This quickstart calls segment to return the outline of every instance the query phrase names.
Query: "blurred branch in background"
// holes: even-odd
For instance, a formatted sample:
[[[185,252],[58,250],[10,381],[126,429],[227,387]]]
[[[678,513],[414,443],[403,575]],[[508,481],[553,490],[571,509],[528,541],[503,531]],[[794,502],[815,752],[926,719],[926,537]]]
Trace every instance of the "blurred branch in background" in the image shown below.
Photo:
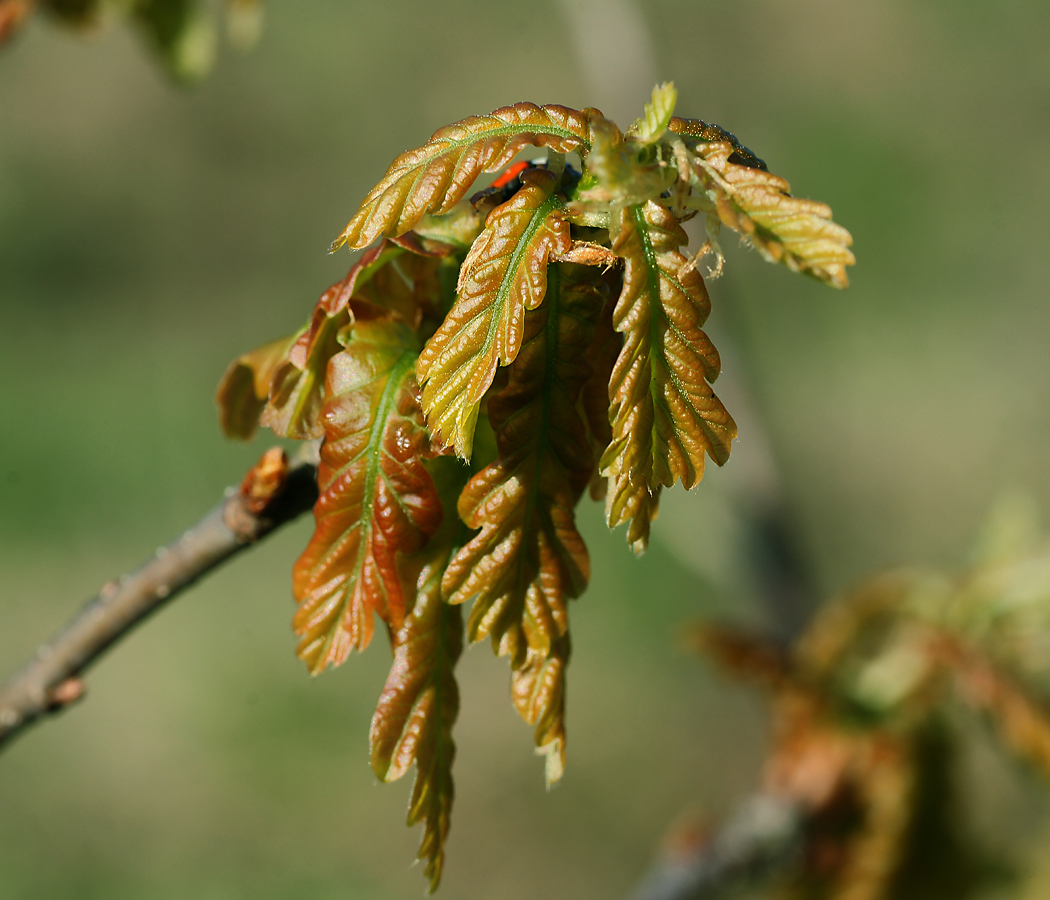
[[[763,777],[763,793],[748,801],[709,839],[676,841],[633,896],[633,900],[672,900],[714,896],[742,882],[768,881],[773,874],[795,896],[858,900],[911,898],[959,900],[1012,876],[1012,860],[996,860],[971,836],[951,764],[964,735],[950,710],[958,704],[989,722],[1003,750],[1044,776],[1050,775],[1050,691],[1045,650],[1050,612],[1050,543],[1037,537],[1029,508],[1010,497],[996,512],[982,540],[972,572],[954,579],[933,571],[901,570],[872,578],[822,609],[791,647],[741,631],[704,624],[693,629],[692,645],[736,679],[760,687],[771,699],[772,736]],[[782,812],[773,826],[754,816],[756,802]]]
[[[249,472],[239,488],[229,490],[224,501],[172,543],[159,549],[153,557],[134,571],[108,583],[58,634],[38,648],[32,659],[0,687],[0,748],[43,715],[60,711],[82,697],[85,689],[80,677],[90,665],[137,624],[204,575],[312,507],[316,499],[316,463],[308,457],[317,449],[308,445],[309,452],[291,464],[281,448],[270,449]]]
[[[712,836],[697,835],[693,840],[674,841],[662,858],[656,862],[638,886],[628,900],[677,900],[716,897],[741,884],[767,876],[770,872],[784,868],[798,853],[802,829],[801,809],[788,799],[769,794],[757,794],[745,800]]]

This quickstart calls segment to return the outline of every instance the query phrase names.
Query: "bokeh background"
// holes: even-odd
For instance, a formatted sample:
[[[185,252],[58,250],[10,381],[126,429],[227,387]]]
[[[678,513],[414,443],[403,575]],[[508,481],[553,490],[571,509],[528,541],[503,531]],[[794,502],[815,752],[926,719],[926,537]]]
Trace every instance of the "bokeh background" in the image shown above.
[[[506,664],[479,645],[463,659],[456,805],[442,896],[450,898],[617,898],[640,876],[671,822],[686,811],[715,820],[755,783],[764,745],[763,702],[681,650],[680,627],[699,615],[762,623],[735,503],[775,470],[793,531],[823,598],[874,570],[915,561],[960,568],[988,507],[1004,491],[1023,491],[1050,509],[1050,302],[1050,6],[1040,0],[881,0],[714,3],[691,0],[537,0],[520,4],[269,0],[263,39],[250,54],[224,53],[213,76],[192,91],[176,87],[126,26],[83,38],[38,17],[0,55],[0,667],[7,673],[98,587],[194,522],[268,445],[265,435],[246,448],[220,437],[211,396],[230,358],[297,325],[352,260],[325,251],[394,154],[422,143],[437,126],[520,99],[601,107],[627,125],[657,79],[677,82],[680,112],[724,125],[791,181],[796,193],[825,200],[854,235],[859,263],[844,294],[771,266],[727,238],[728,275],[712,284],[712,329],[727,362],[719,386],[744,426],[735,458],[691,493],[669,494],[649,554],[637,560],[591,504],[581,514],[595,569],[590,590],[573,608],[569,765],[563,784],[547,794],[528,730],[508,704]],[[235,561],[147,623],[90,674],[88,701],[18,741],[0,760],[0,898],[133,899],[417,898],[424,884],[410,864],[419,834],[402,824],[410,784],[378,785],[367,762],[367,726],[390,659],[382,645],[313,681],[293,655],[289,567],[310,533],[306,519]],[[977,730],[961,762],[967,806],[988,844],[1015,859],[1043,843],[1047,789],[998,757]]]

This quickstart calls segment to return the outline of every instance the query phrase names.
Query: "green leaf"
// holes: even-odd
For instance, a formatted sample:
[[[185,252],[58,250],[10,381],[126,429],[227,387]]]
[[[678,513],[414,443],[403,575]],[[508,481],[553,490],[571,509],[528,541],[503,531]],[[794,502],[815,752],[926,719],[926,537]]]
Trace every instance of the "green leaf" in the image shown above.
[[[412,596],[402,581],[401,557],[418,551],[443,520],[440,498],[422,459],[430,452],[413,371],[418,344],[412,330],[392,317],[365,319],[359,314],[346,341],[346,349],[333,357],[328,369],[323,417],[324,441],[321,445],[314,536],[293,569],[293,590],[299,605],[292,624],[301,639],[297,652],[315,673],[344,661],[353,649],[364,649],[372,638],[375,613],[395,631],[401,626]]]
[[[625,139],[615,124],[605,119],[595,119],[591,124],[592,147],[585,164],[586,172],[569,207],[569,213],[575,217],[611,212],[625,205],[641,204],[660,195],[674,183],[677,177],[676,168],[662,164],[657,147],[646,144],[630,136]]]
[[[651,101],[645,104],[643,116],[635,121],[628,131],[629,135],[646,144],[652,144],[659,140],[666,131],[673,114],[677,98],[677,92],[672,82],[666,82],[655,87],[652,93]]]
[[[557,152],[584,151],[590,147],[589,119],[601,114],[591,109],[580,111],[557,105],[538,106],[531,103],[520,103],[503,107],[486,116],[473,116],[438,130],[423,147],[401,154],[393,163],[382,180],[368,194],[359,210],[332,246],[333,252],[345,243],[353,250],[365,247],[381,235],[398,236],[411,229],[429,212],[445,213],[464,197],[480,173],[497,171],[508,163],[523,148],[530,145],[548,147]]]
[[[463,459],[471,456],[474,428],[481,400],[491,384],[498,366],[512,363],[521,345],[525,312],[540,305],[547,290],[547,268],[550,257],[571,247],[570,227],[562,214],[553,174],[540,168],[522,174],[523,187],[510,200],[493,210],[460,269],[457,301],[418,358],[417,375],[423,388],[423,406],[431,432],[441,444],[453,447]]]
[[[610,528],[630,520],[628,540],[638,553],[645,548],[660,489],[679,480],[689,489],[703,477],[705,453],[721,466],[729,457],[731,442],[736,435],[736,425],[710,386],[721,368],[717,352],[701,328],[711,306],[703,280],[678,249],[688,239],[671,211],[652,200],[643,206],[626,207],[614,217],[613,250],[624,259],[623,288],[613,313],[614,328],[625,336],[609,385],[612,439],[601,461],[602,472],[610,479],[605,512]]]

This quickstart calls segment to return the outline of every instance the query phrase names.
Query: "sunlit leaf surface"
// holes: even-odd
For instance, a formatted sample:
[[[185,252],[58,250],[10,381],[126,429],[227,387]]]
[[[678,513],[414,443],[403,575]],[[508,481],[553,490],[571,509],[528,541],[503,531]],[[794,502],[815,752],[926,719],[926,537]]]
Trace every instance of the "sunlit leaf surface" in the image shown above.
[[[846,267],[855,263],[850,232],[832,220],[831,208],[824,203],[790,196],[790,186],[786,180],[767,171],[764,164],[719,128],[720,138],[699,120],[672,119],[671,128],[684,136],[702,138],[689,141],[695,179],[710,196],[720,221],[745,236],[768,261],[784,263],[791,270],[808,274],[837,289],[848,286]]]
[[[429,427],[441,443],[454,447],[458,455],[469,459],[480,401],[492,382],[498,365],[507,365],[515,359],[522,342],[524,315],[541,303],[547,290],[547,264],[553,254],[567,251],[571,245],[569,226],[561,212],[562,201],[555,195],[555,176],[546,170],[533,170],[522,175],[523,187],[511,200],[495,209],[461,266],[456,303],[420,355],[416,371],[423,390],[423,404]]]
[[[660,488],[680,480],[690,489],[703,477],[705,453],[720,465],[727,460],[737,426],[709,386],[718,375],[720,364],[717,352],[701,328],[711,305],[702,279],[694,268],[683,269],[687,258],[677,249],[688,239],[669,209],[652,201],[643,206],[626,207],[617,216],[613,248],[624,260],[623,288],[613,314],[614,328],[625,336],[610,382],[612,438],[600,464],[609,481],[606,509],[610,528],[629,521],[628,540],[637,550],[645,548]]]
[[[438,130],[423,147],[401,154],[393,163],[384,177],[367,196],[359,210],[333,245],[333,250],[346,243],[353,249],[365,247],[381,235],[397,236],[411,229],[428,212],[445,213],[465,195],[481,172],[494,172],[508,164],[518,151],[529,145],[548,147],[561,153],[589,147],[588,117],[596,111],[580,111],[557,105],[538,106],[531,103],[519,103],[512,106],[503,107],[486,116],[473,116]]]
[[[315,509],[316,528],[313,537],[294,567],[293,588],[299,607],[294,618],[294,631],[301,638],[297,652],[314,673],[344,661],[352,649],[364,649],[371,640],[376,613],[395,631],[402,625],[411,597],[399,570],[399,554],[416,552],[439,525],[443,514],[436,490],[422,459],[428,448],[413,370],[418,345],[410,328],[395,320],[379,317],[361,320],[359,312],[344,349],[333,358],[328,370],[318,482],[320,493]]]

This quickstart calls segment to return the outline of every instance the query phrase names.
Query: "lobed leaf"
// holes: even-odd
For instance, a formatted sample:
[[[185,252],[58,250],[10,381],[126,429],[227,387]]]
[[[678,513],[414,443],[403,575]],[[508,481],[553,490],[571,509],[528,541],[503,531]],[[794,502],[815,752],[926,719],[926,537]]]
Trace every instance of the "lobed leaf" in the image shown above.
[[[215,398],[220,414],[220,424],[227,437],[248,440],[255,434],[260,414],[266,404],[275,373],[287,360],[290,350],[307,330],[306,326],[296,333],[264,345],[239,357],[231,363],[220,381]]]
[[[325,388],[327,398],[321,419],[324,429],[318,472],[319,498],[314,510],[316,525],[313,537],[293,569],[293,590],[299,606],[293,621],[295,633],[301,637],[297,652],[314,673],[344,661],[353,648],[364,649],[372,639],[374,612],[394,631],[400,629],[409,603],[399,568],[399,555],[417,552],[439,525],[443,515],[437,491],[421,457],[429,451],[413,369],[418,344],[411,329],[399,321],[362,307],[341,351],[330,361]]]
[[[417,772],[409,807],[408,824],[425,823],[418,858],[426,860],[425,873],[432,893],[440,882],[454,793],[452,771],[455,749],[451,732],[459,711],[459,693],[453,672],[463,647],[461,610],[443,602],[439,583],[450,553],[447,547],[432,554],[419,575],[415,604],[394,640],[394,661],[370,725],[371,762],[376,775],[386,783],[401,778],[415,761]]]
[[[591,109],[580,111],[557,105],[540,106],[524,102],[498,109],[486,116],[473,116],[438,130],[423,147],[401,154],[392,164],[384,177],[366,197],[359,210],[332,246],[333,252],[345,243],[353,250],[365,247],[381,235],[398,236],[411,229],[428,212],[445,213],[464,196],[481,173],[497,171],[508,163],[520,150],[529,145],[548,147],[557,152],[585,150],[590,146],[589,120],[601,114]]]
[[[634,122],[628,131],[629,135],[646,144],[654,143],[665,133],[672,118],[677,98],[677,92],[672,82],[665,82],[653,88],[651,100],[645,104],[643,116]]]
[[[537,752],[545,756],[545,775],[548,788],[559,781],[564,771],[566,739],[564,719],[566,686],[565,673],[570,653],[570,640],[567,632],[552,645],[549,652],[530,651],[524,664],[512,671],[512,695],[515,706],[525,721],[535,726],[535,741]]]
[[[745,236],[767,260],[784,264],[793,271],[805,273],[833,287],[844,288],[848,286],[846,267],[856,262],[851,250],[852,237],[847,230],[833,221],[830,207],[823,203],[791,196],[788,181],[765,170],[765,165],[726,133],[723,139],[689,141],[695,183],[706,192],[720,221]],[[671,129],[685,135],[709,133],[712,126],[698,127],[696,120],[672,120]]]
[[[295,439],[317,439],[325,432],[320,417],[325,400],[324,383],[328,362],[342,348],[336,336],[353,321],[351,298],[362,300],[391,311],[412,327],[417,329],[424,318],[438,316],[442,291],[439,271],[443,265],[441,253],[419,247],[411,252],[391,242],[385,242],[363,254],[345,278],[330,287],[317,302],[309,326],[302,332],[273,376],[269,399],[259,422],[279,435]]]
[[[308,326],[298,333],[298,337],[274,371],[269,390],[269,400],[260,418],[260,424],[271,429],[280,436],[302,440],[323,437],[323,427],[320,417],[324,401],[324,380],[328,362],[340,349],[337,333],[353,321],[348,302],[354,293],[395,256],[403,252],[400,248],[385,245],[373,249],[361,257],[344,278],[327,289],[318,300]]]
[[[521,347],[525,311],[540,306],[547,289],[547,266],[552,255],[567,251],[571,245],[569,226],[562,213],[553,173],[536,168],[522,174],[523,189],[489,215],[484,230],[472,246],[460,269],[457,301],[420,355],[416,370],[423,391],[423,406],[431,432],[440,443],[453,447],[461,457],[469,458],[480,401],[492,383],[498,366],[511,364]]]
[[[508,370],[506,383],[492,394],[487,405],[495,433],[499,457],[472,478],[460,496],[459,515],[470,528],[481,529],[452,559],[442,580],[442,591],[452,605],[474,599],[466,630],[472,642],[489,636],[500,655],[510,655],[516,681],[544,668],[547,658],[563,680],[568,626],[567,601],[581,593],[590,575],[586,547],[575,525],[574,509],[592,473],[593,459],[579,407],[580,392],[589,372],[585,356],[604,297],[595,286],[585,281],[564,285],[560,266],[552,269],[548,302],[525,316],[525,338],[520,355]],[[516,705],[530,724],[545,716],[562,716],[547,706],[561,696],[545,689],[530,706]],[[536,732],[541,751],[562,759],[565,730],[545,725]]]
[[[673,214],[662,204],[650,200],[645,206],[625,207],[614,216],[613,250],[624,259],[623,287],[613,313],[614,328],[625,336],[609,385],[612,439],[599,465],[610,480],[605,512],[610,528],[630,520],[628,540],[639,553],[647,544],[650,523],[656,512],[659,490],[679,480],[689,489],[703,477],[705,453],[720,465],[727,461],[737,426],[710,387],[720,370],[718,353],[701,328],[711,306],[702,278],[677,248],[688,240]]]

